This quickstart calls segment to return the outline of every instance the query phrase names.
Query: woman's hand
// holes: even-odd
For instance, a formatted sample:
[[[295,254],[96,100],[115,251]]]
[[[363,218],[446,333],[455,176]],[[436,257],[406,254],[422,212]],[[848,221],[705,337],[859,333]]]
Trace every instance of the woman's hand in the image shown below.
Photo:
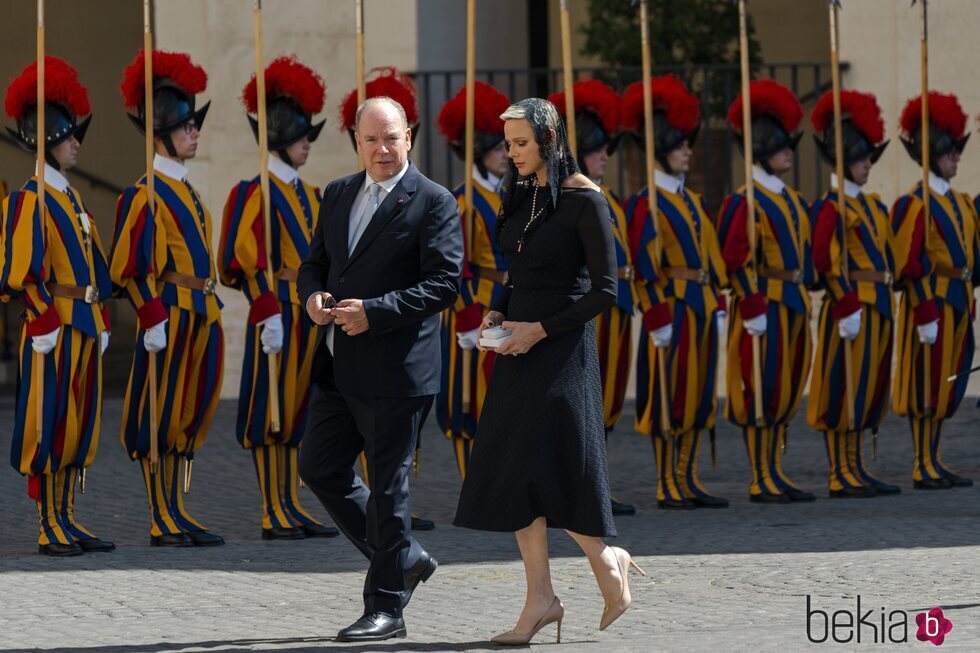
[[[540,322],[517,322],[505,321],[500,325],[505,329],[510,329],[512,332],[505,342],[494,350],[499,355],[518,355],[526,353],[538,342],[546,337],[547,335]]]
[[[480,337],[482,334],[483,330],[498,326],[503,323],[505,316],[504,314],[498,311],[491,310],[484,316],[480,329]],[[481,346],[478,339],[476,347],[480,351],[491,351],[491,349]]]

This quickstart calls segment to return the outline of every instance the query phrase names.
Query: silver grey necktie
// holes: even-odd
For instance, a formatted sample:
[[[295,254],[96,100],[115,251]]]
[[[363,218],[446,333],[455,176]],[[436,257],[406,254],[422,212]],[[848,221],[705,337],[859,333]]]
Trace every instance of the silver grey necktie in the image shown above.
[[[379,196],[381,188],[379,184],[374,183],[369,187],[370,193],[370,197],[362,213],[350,230],[348,246],[348,253],[351,254],[379,205]]]

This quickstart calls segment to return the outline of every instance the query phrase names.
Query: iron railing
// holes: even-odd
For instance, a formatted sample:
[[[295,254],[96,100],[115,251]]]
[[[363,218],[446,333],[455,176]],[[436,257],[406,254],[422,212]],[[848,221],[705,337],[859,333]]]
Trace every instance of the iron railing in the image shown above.
[[[690,185],[704,194],[713,212],[741,180],[742,161],[735,139],[725,120],[726,110],[740,90],[740,70],[737,64],[700,64],[681,66],[659,66],[654,68],[654,75],[671,73],[680,76],[701,99],[701,132],[695,147]],[[440,108],[465,84],[465,70],[435,70],[410,73],[415,81],[419,104],[420,126],[412,154],[419,168],[437,182],[451,188],[463,179],[463,165],[438,132],[436,121]],[[543,97],[562,88],[562,70],[547,68],[526,68],[522,69],[488,69],[476,71],[476,78],[496,87],[513,100],[529,97]],[[755,65],[753,76],[773,78],[789,87],[800,99],[808,113],[822,93],[830,88],[830,64],[824,62]],[[610,161],[608,176],[614,189],[623,198],[636,191],[643,183],[642,159],[627,137]],[[824,191],[829,171],[820,165],[818,154],[810,139],[804,139],[796,154],[791,183],[808,197],[816,197]],[[575,79],[601,78],[621,93],[628,84],[640,79],[641,71],[636,67],[576,68]],[[800,166],[812,160],[813,177],[804,178],[804,172],[812,169],[810,165]],[[636,169],[634,174],[628,174],[628,168]]]

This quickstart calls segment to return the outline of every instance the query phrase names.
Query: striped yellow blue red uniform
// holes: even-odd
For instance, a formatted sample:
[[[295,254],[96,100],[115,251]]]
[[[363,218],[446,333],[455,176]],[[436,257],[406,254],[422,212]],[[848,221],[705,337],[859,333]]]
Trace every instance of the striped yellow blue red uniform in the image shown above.
[[[236,430],[237,441],[251,453],[263,498],[262,528],[293,528],[317,523],[298,503],[297,451],[306,427],[316,329],[309,319],[297,294],[295,276],[299,266],[309,253],[309,246],[319,209],[320,199],[318,190],[297,177],[293,183],[287,183],[274,174],[269,175],[272,245],[271,258],[276,287],[270,290],[267,274],[269,255],[264,232],[262,197],[258,178],[241,182],[231,191],[224,208],[218,256],[219,273],[222,283],[243,293],[250,305],[246,331]],[[284,335],[282,351],[277,355],[280,432],[274,433],[270,430],[268,357],[261,350],[259,323],[278,313],[282,318]]]
[[[948,477],[952,472],[939,456],[945,421],[956,412],[965,394],[969,376],[962,376],[949,383],[948,377],[971,368],[975,346],[973,326],[974,286],[979,281],[976,266],[980,259],[976,210],[968,195],[951,190],[943,195],[930,188],[930,215],[928,239],[923,211],[922,187],[921,182],[895,202],[891,214],[897,275],[903,290],[899,306],[897,330],[897,367],[904,373],[894,375],[894,411],[910,419],[916,458],[912,476],[915,481]],[[915,327],[937,320],[939,324],[937,342],[930,347],[930,360],[925,359],[925,348],[919,341]],[[927,372],[931,378],[931,395],[927,398],[924,379]],[[956,275],[953,270],[966,271]]]
[[[634,269],[629,242],[626,214],[619,200],[608,187],[600,185],[615,221],[615,247],[619,276],[617,304],[596,317],[596,332],[603,391],[603,410],[604,422],[607,433],[614,428],[622,414],[629,378],[632,353],[632,317],[634,302],[633,285],[629,278]]]
[[[815,361],[811,383],[807,415],[809,425],[824,433],[830,467],[828,488],[832,491],[881,484],[867,470],[863,458],[862,431],[878,428],[887,411],[891,379],[894,310],[891,283],[895,267],[888,210],[877,195],[860,193],[846,198],[846,227],[839,217],[837,191],[829,191],[811,207],[814,264],[826,290],[820,313]],[[862,312],[860,330],[852,345],[853,385],[855,402],[854,430],[850,432],[844,354],[837,321],[858,311]],[[841,236],[845,228],[846,232],[848,271],[876,276],[881,280],[849,279],[843,276]]]
[[[46,182],[44,219],[39,216],[36,177],[4,200],[0,244],[0,291],[21,303],[26,317],[20,332],[19,359],[11,449],[11,465],[20,473],[29,476],[29,494],[37,501],[40,527],[39,544],[67,544],[94,537],[75,521],[73,484],[79,471],[92,465],[99,445],[102,388],[101,333],[110,329],[108,315],[102,303],[111,296],[112,287],[105,255],[94,220],[80,217],[89,215],[78,192],[68,185],[61,191]],[[94,287],[99,297],[92,303],[66,296],[55,296],[49,285]],[[43,357],[33,353],[32,339],[60,328],[55,348]],[[43,420],[40,441],[37,436],[37,414],[39,363],[43,360]]]
[[[131,458],[141,462],[153,517],[150,534],[154,536],[206,530],[183,509],[179,479],[179,457],[191,459],[205,441],[218,402],[223,376],[223,335],[220,318],[221,302],[215,294],[161,281],[161,275],[172,272],[202,279],[216,279],[212,249],[212,227],[210,215],[190,183],[156,172],[154,210],[147,211],[146,177],[124,191],[118,200],[111,263],[112,280],[130,300],[138,316],[137,343],[123,406],[121,440]],[[167,347],[156,354],[158,438],[162,473],[150,474],[148,453],[150,448],[149,355],[143,343],[145,330],[166,320]]]
[[[810,301],[807,290],[815,281],[811,244],[811,231],[806,202],[798,192],[788,186],[775,193],[755,181],[756,212],[755,243],[749,243],[745,187],[726,199],[720,213],[718,228],[722,251],[734,294],[728,340],[726,418],[743,429],[753,476],[749,494],[778,494],[797,489],[781,468],[781,443],[786,436],[786,427],[796,410],[809,375],[811,360],[811,340],[809,324]],[[756,426],[752,364],[752,338],[744,328],[744,320],[763,314],[767,315],[767,332],[759,338],[762,373],[763,427]],[[748,271],[754,252],[757,275]],[[787,275],[794,278],[783,280],[776,275]],[[773,271],[768,277],[762,272]]]
[[[470,257],[464,272],[460,293],[454,306],[442,315],[441,338],[443,361],[441,392],[436,396],[436,416],[440,428],[453,444],[460,476],[465,477],[475,435],[495,357],[493,352],[475,350],[464,351],[458,346],[456,334],[471,331],[480,327],[484,313],[499,297],[503,290],[501,279],[491,279],[487,273],[503,275],[507,269],[506,261],[496,242],[496,221],[502,200],[501,195],[479,183],[473,183],[473,205],[472,234],[463,233],[469,241]],[[461,216],[466,216],[465,187],[463,183],[454,190]],[[469,376],[468,410],[464,410],[464,374]]]
[[[635,289],[638,309],[643,319],[643,332],[638,345],[636,388],[636,430],[653,438],[659,472],[657,495],[659,501],[709,496],[697,479],[697,460],[703,432],[714,426],[716,407],[716,376],[719,342],[715,312],[722,307],[719,291],[728,281],[715,230],[701,196],[680,186],[674,193],[657,185],[658,226],[650,218],[648,189],[644,189],[629,199],[625,208],[629,219],[629,236],[636,269]],[[667,391],[670,408],[671,437],[664,437],[660,384],[664,382],[660,375],[650,331],[672,324],[673,336],[670,346],[659,351],[666,352]],[[667,276],[667,267],[704,272],[706,283]],[[657,247],[661,258],[656,259]]]

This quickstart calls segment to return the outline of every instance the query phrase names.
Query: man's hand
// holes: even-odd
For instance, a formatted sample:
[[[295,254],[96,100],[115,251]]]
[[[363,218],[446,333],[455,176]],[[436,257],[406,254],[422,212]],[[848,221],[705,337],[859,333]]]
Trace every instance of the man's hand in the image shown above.
[[[505,329],[511,329],[512,333],[501,345],[493,350],[500,356],[525,354],[538,342],[544,339],[547,335],[540,322],[518,322],[504,321],[500,326]]]
[[[340,327],[343,332],[350,336],[355,336],[368,331],[370,327],[364,308],[362,299],[345,299],[338,303],[336,308],[332,309],[335,323]]]
[[[309,297],[306,308],[308,314],[311,320],[316,324],[322,326],[334,323],[335,315],[332,306],[335,306],[335,301],[330,293],[326,292],[317,292]]]

